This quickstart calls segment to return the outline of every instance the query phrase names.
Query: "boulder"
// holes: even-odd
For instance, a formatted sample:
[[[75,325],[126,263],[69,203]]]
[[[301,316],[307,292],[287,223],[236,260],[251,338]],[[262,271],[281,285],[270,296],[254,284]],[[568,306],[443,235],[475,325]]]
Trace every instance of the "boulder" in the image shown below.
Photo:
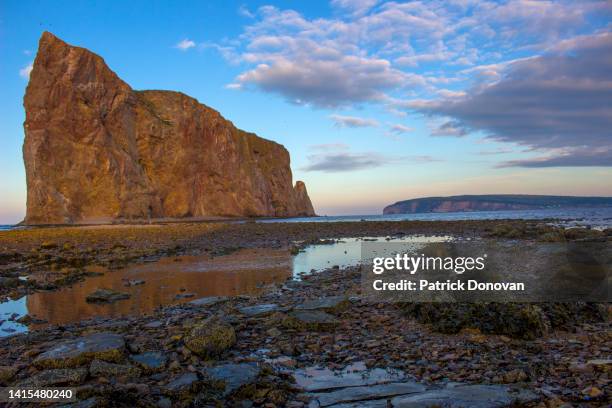
[[[123,337],[114,333],[103,332],[92,334],[57,344],[41,354],[34,360],[34,364],[39,367],[54,368],[59,368],[74,367],[88,363],[95,359],[98,359],[111,362],[118,362],[124,357],[125,344]]]
[[[218,216],[312,216],[314,212],[304,184],[298,181],[293,187],[289,153],[283,146],[239,129],[213,109],[182,93],[170,91],[135,91],[109,68],[101,57],[84,48],[70,45],[46,31],[41,37],[24,99],[26,117],[24,125],[25,139],[23,148],[27,185],[27,206],[25,224],[87,223],[121,220]]]
[[[261,304],[259,305],[250,306],[244,307],[239,309],[239,312],[247,316],[252,317],[259,317],[263,316],[268,315],[279,310],[279,306],[276,304]]]
[[[87,369],[83,368],[70,369],[62,368],[60,369],[51,369],[42,371],[17,384],[17,387],[33,387],[31,388],[59,385],[79,385],[87,378]]]
[[[187,303],[194,306],[204,307],[207,307],[215,305],[226,301],[230,299],[228,297],[216,296],[208,296],[210,297],[205,297],[196,299],[189,302]]]
[[[413,394],[423,392],[427,389],[424,385],[414,382],[409,382],[405,383],[395,383],[381,384],[366,386],[349,387],[328,392],[305,394],[317,403],[311,405],[316,405],[320,407],[325,407],[332,406],[336,404],[367,401],[385,398],[384,402],[386,407],[386,399],[393,396]]]
[[[300,310],[297,310],[290,312],[282,322],[283,327],[291,329],[306,330],[328,330],[337,326],[339,322],[334,316],[322,311]]]
[[[164,389],[165,393],[182,399],[186,397],[190,394],[197,391],[201,384],[201,382],[198,377],[196,373],[188,372],[190,373],[185,373],[176,377],[165,386]]]
[[[167,358],[165,354],[161,352],[147,352],[143,353],[130,356],[130,359],[145,370],[148,371],[159,371],[164,369],[167,362]]]
[[[89,373],[94,377],[105,377],[109,378],[114,377],[138,377],[141,375],[141,371],[139,368],[126,364],[119,364],[109,363],[104,361],[98,360],[94,360],[91,364],[89,369]]]
[[[426,392],[406,395],[396,397],[391,400],[391,406],[395,408],[410,408],[433,407],[458,408],[470,407],[473,408],[498,408],[520,406],[535,402],[539,399],[537,395],[530,391],[501,385],[483,385],[451,384],[444,388],[431,390]]]
[[[226,396],[231,394],[243,386],[253,383],[256,381],[261,371],[258,365],[254,363],[243,363],[237,364],[229,363],[207,368],[204,370],[203,374],[218,385],[223,391],[223,395]]]
[[[236,341],[236,336],[234,328],[230,325],[220,320],[213,317],[195,325],[185,339],[185,344],[189,350],[202,357],[207,358],[213,358],[217,356],[234,345]]]
[[[324,297],[307,301],[295,307],[296,310],[322,310],[327,312],[336,313],[343,311],[350,307],[350,303],[349,299],[345,296],[334,296],[330,297]]]
[[[0,366],[0,386],[1,384],[5,384],[8,382],[14,377],[18,370],[14,367],[10,366]]]

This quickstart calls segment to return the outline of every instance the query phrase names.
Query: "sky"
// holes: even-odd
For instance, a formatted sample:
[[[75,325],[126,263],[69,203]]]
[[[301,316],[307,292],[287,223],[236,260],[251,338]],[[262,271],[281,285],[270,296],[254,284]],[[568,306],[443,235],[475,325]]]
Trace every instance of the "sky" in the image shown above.
[[[505,193],[612,196],[612,3],[608,1],[484,1],[466,0],[389,2],[380,0],[274,1],[16,1],[0,1],[0,224],[19,222],[25,214],[26,184],[22,155],[24,111],[22,101],[40,35],[47,30],[71,44],[85,47],[102,56],[111,69],[135,89],[169,89],[183,92],[218,110],[238,127],[283,144],[290,152],[294,180],[304,180],[318,215],[377,214],[387,205],[400,200],[428,196]]]

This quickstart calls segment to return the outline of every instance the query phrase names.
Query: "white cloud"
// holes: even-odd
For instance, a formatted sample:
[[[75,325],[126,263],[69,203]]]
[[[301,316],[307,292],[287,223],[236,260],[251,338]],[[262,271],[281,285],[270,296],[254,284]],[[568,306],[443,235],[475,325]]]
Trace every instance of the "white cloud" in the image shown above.
[[[394,124],[390,126],[390,132],[395,134],[397,135],[407,133],[414,131],[414,128],[401,124]]]
[[[254,18],[240,36],[214,46],[231,62],[247,66],[233,81],[244,89],[257,89],[280,95],[290,102],[320,107],[331,107],[370,103],[379,103],[389,106],[389,99],[426,99],[438,96],[450,97],[452,91],[442,89],[450,82],[462,84],[466,89],[474,78],[488,83],[499,80],[501,68],[510,63],[501,59],[519,50],[537,54],[566,39],[585,26],[587,16],[606,9],[606,2],[602,0],[586,0],[582,2],[558,1],[510,0],[500,2],[459,0],[446,2],[441,0],[402,2],[375,0],[332,0],[333,17],[310,18],[294,10],[285,10],[272,6],[264,6],[254,11],[243,9],[242,14]],[[472,67],[461,70],[460,65]]]
[[[19,76],[25,79],[29,79],[31,71],[32,71],[33,67],[33,63],[31,63],[19,70]]]
[[[196,46],[195,42],[191,40],[187,39],[183,39],[183,40],[176,44],[175,47],[183,51],[185,51]]]
[[[255,16],[246,6],[246,5],[242,4],[238,9],[238,14],[241,16],[248,18],[254,18]]]
[[[379,122],[373,119],[356,117],[350,116],[345,116],[334,114],[329,116],[334,122],[335,126],[340,127],[349,127],[353,128],[362,127],[379,127]]]

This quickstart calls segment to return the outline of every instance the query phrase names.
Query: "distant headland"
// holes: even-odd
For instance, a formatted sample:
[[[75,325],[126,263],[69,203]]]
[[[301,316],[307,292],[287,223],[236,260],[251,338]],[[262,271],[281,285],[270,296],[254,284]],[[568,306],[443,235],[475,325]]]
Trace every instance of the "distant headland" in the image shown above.
[[[388,206],[383,209],[383,214],[431,213],[456,212],[487,211],[520,210],[529,210],[551,208],[601,207],[612,207],[612,197],[588,197],[566,196],[500,194],[498,195],[467,195],[440,197],[427,197],[400,201]]]

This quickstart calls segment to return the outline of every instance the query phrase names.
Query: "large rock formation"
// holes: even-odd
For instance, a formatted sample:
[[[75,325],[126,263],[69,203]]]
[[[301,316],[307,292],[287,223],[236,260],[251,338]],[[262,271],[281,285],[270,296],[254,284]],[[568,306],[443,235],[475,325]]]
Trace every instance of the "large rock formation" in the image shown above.
[[[298,181],[293,188],[289,154],[283,146],[236,128],[216,111],[181,93],[169,91],[135,91],[108,68],[101,57],[85,49],[69,45],[46,31],[41,38],[24,100],[26,110],[24,156],[27,180],[27,205],[26,224],[80,223],[135,219],[222,216],[307,216],[315,214],[304,184]]]

